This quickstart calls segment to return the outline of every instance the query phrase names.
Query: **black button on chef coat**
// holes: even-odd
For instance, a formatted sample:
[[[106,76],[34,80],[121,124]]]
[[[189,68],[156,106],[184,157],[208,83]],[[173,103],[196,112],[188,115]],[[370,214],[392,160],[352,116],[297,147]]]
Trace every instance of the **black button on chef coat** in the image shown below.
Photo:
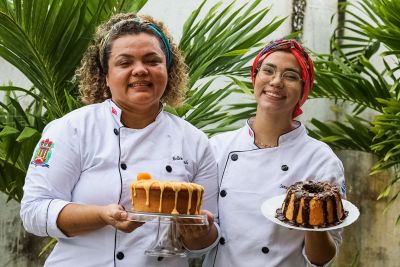
[[[166,171],[170,173],[171,171],[172,173],[172,167],[169,165],[166,166]]]
[[[262,247],[261,251],[263,251],[261,252],[265,254],[269,253],[269,248],[267,247]]]
[[[286,165],[282,165],[281,168],[282,171],[288,171],[289,167]]]
[[[221,197],[225,197],[227,194],[226,190],[221,190],[220,195]]]
[[[231,156],[231,160],[234,161],[238,160],[238,155],[236,154],[232,154]]]
[[[118,252],[116,256],[116,257],[118,260],[122,260],[124,257],[124,253],[122,252]]]

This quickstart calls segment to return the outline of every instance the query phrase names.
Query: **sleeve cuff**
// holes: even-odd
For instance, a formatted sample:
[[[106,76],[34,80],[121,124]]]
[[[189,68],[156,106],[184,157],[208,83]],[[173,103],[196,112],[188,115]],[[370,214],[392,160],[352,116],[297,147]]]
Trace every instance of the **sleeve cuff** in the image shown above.
[[[221,236],[220,232],[220,228],[218,224],[215,221],[214,224],[217,230],[217,235],[218,233],[216,240],[209,246],[205,248],[198,250],[191,250],[187,248],[184,246],[187,251],[188,251],[188,255],[190,258],[199,257],[205,254],[210,250],[215,247],[218,243]]]
[[[70,202],[62,200],[56,199],[54,199],[49,202],[47,210],[46,221],[46,232],[48,236],[59,238],[69,238],[58,228],[57,223],[57,219],[62,209],[68,204],[70,204]]]

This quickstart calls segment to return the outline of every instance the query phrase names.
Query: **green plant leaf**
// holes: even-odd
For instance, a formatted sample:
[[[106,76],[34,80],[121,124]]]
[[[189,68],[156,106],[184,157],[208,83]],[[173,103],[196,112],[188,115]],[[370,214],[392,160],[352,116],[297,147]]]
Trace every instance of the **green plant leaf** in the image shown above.
[[[35,129],[29,127],[25,127],[18,137],[17,137],[16,141],[19,142],[23,142],[28,139],[30,139],[34,136],[40,136],[40,133]]]
[[[0,138],[6,137],[12,135],[16,135],[20,133],[20,131],[19,130],[9,126],[5,126],[0,133]]]

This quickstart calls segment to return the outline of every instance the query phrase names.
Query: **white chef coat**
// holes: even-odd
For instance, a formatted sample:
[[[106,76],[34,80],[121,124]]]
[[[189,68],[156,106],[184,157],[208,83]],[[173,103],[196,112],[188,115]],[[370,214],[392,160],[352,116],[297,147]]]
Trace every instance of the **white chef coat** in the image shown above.
[[[254,133],[247,122],[245,126],[238,130],[218,135],[212,138],[211,142],[218,164],[220,195],[218,200],[219,216],[221,235],[220,244],[213,249],[206,257],[203,266],[216,266],[220,267],[247,266],[257,267],[262,266],[296,267],[311,264],[307,259],[304,252],[304,232],[291,229],[272,223],[262,215],[260,207],[265,200],[275,196],[285,194],[286,188],[295,182],[307,180],[327,181],[338,184],[344,189],[344,170],[341,162],[329,147],[329,146],[307,135],[305,127],[299,123],[299,127],[288,133],[281,135],[277,147],[260,149],[254,144]],[[337,249],[341,241],[340,231],[331,231]]]
[[[147,223],[130,233],[124,233],[111,226],[107,226],[95,231],[69,238],[56,226],[56,220],[63,207],[69,203],[104,205],[119,203],[127,210],[133,209],[130,198],[130,184],[136,177],[139,172],[149,172],[154,179],[167,180],[176,180],[199,183],[206,188],[202,208],[216,214],[218,189],[217,180],[217,166],[205,134],[180,118],[163,111],[158,114],[154,122],[143,129],[132,129],[124,127],[120,119],[121,111],[110,99],[102,103],[90,105],[74,111],[50,123],[43,132],[42,140],[49,146],[51,140],[52,148],[47,152],[51,154],[43,164],[35,162],[41,149],[39,143],[28,170],[24,188],[24,196],[21,203],[21,217],[26,230],[36,235],[57,237],[58,242],[46,262],[45,266],[165,266],[188,266],[187,258],[161,258],[146,256],[144,252],[154,240],[158,225],[154,223]]]

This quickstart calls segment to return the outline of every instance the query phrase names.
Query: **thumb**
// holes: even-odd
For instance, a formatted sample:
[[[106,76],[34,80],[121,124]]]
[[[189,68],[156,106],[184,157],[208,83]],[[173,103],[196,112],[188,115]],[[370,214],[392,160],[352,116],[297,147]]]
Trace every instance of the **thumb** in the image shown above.
[[[114,214],[114,218],[117,220],[123,220],[127,218],[127,213],[123,207],[119,205],[117,208],[117,209]]]
[[[125,211],[121,211],[119,214],[120,221],[121,220],[126,220],[128,217],[128,215],[126,211],[124,210]]]
[[[214,223],[214,216],[210,211],[206,210],[202,210],[201,209],[200,214],[207,215],[207,220],[210,225]]]

